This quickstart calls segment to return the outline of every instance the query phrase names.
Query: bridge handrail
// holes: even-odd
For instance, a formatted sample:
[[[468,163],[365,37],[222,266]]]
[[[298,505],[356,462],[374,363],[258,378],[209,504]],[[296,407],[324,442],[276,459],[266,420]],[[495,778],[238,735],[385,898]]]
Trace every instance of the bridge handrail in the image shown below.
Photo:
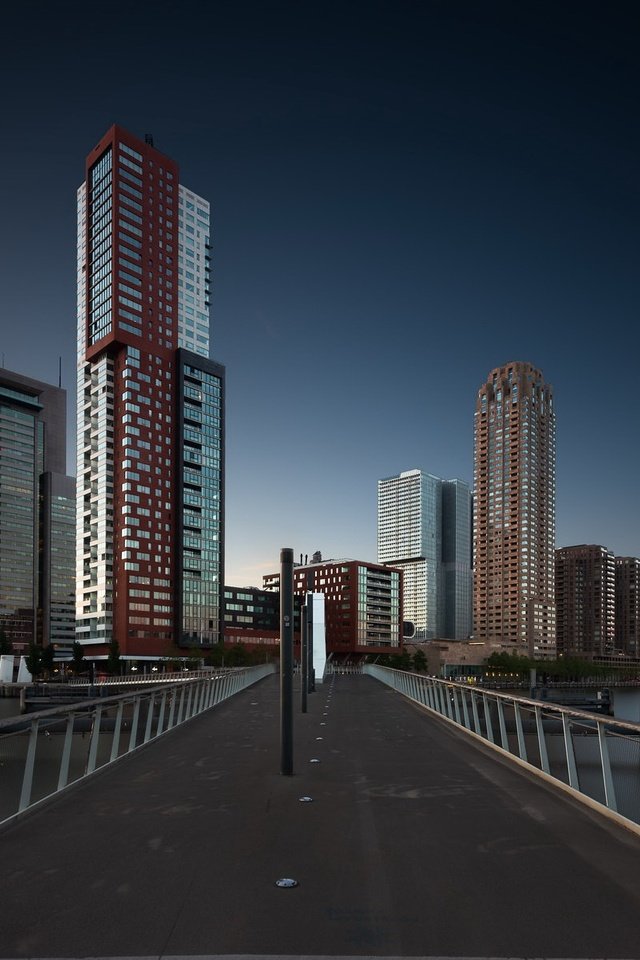
[[[386,684],[413,701],[518,763],[575,795],[591,806],[607,813],[635,831],[640,833],[640,724],[594,714],[545,701],[540,701],[466,684],[408,672],[368,663],[363,672]]]
[[[110,764],[119,760],[203,712],[212,708],[275,671],[273,663],[222,672],[213,671],[202,677],[161,684],[108,697],[99,697],[0,721],[0,825],[6,824],[32,807],[47,800]]]
[[[192,670],[186,670],[163,672],[151,672],[147,673],[140,671],[110,676],[101,676],[93,681],[87,677],[69,677],[63,685],[76,686],[124,685],[129,684],[140,685],[150,683],[162,683],[208,677],[212,674],[218,675],[231,672],[240,668],[226,667],[209,667]]]

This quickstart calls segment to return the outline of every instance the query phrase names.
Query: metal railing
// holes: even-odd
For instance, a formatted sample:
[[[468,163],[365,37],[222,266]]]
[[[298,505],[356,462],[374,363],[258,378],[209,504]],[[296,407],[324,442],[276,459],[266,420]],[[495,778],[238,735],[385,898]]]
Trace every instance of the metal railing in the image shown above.
[[[364,672],[486,743],[595,807],[608,810],[613,816],[636,830],[640,820],[640,725],[550,703],[538,701],[375,665],[365,665]]]
[[[205,677],[133,691],[116,696],[79,701],[71,705],[41,711],[0,721],[0,825],[146,744],[255,683],[276,669],[271,663],[252,667],[209,673]]]
[[[64,685],[75,686],[102,686],[141,685],[182,682],[193,679],[217,677],[233,672],[234,668],[217,667],[210,667],[201,669],[164,672],[145,672],[141,671],[128,673],[122,675],[100,676],[91,680],[86,677],[72,677],[67,680]]]

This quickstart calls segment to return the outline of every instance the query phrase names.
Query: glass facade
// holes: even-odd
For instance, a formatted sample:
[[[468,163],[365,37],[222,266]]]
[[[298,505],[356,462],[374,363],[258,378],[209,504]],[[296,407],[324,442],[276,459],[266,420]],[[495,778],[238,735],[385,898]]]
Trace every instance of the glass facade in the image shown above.
[[[472,629],[472,570],[471,566],[472,548],[472,503],[470,487],[467,483],[459,480],[442,481],[442,590],[441,594],[443,602],[442,621],[444,637],[452,639],[465,639],[470,636]]]
[[[378,481],[378,561],[403,569],[403,619],[414,623],[416,639],[423,640],[441,637],[464,639],[469,636],[471,625],[471,556],[470,535],[471,497],[468,484],[458,480],[444,481],[423,471],[415,469]]]
[[[75,639],[75,482],[74,478],[46,472],[42,477],[40,503],[41,511],[40,523],[42,548],[40,552],[42,609],[42,635],[46,643],[54,645],[56,651],[70,653]]]
[[[180,185],[178,210],[179,230],[178,263],[178,345],[208,359],[210,350],[209,309],[210,303],[210,207],[209,202]]]
[[[224,367],[182,349],[178,351],[179,401],[182,414],[179,431],[180,477],[178,496],[179,529],[178,574],[179,645],[191,647],[209,647],[221,641],[223,632],[224,543],[223,537],[224,493]]]
[[[112,174],[112,152],[110,148],[91,169],[89,181],[89,229],[88,234],[90,265],[89,274],[89,342],[93,344],[109,333],[112,327],[112,197],[113,193]]]
[[[37,553],[39,476],[43,467],[42,427],[37,418],[39,405],[33,397],[25,395],[8,403],[5,395],[0,390],[0,545],[0,618],[8,638],[12,642],[17,653],[36,638],[38,572]]]
[[[66,391],[4,370],[0,370],[0,623],[15,653],[25,653],[32,642],[48,644],[51,640],[50,621],[51,610],[49,586],[53,559],[57,565],[55,575],[65,582],[65,620],[73,619],[73,603],[69,609],[70,584],[73,580],[73,478],[60,477],[72,499],[64,505],[65,517],[71,516],[71,551],[67,550],[70,538],[66,529],[57,545],[59,552],[52,558],[47,549],[49,538],[48,518],[58,505],[52,500],[48,468],[61,466],[65,460],[65,425]]]

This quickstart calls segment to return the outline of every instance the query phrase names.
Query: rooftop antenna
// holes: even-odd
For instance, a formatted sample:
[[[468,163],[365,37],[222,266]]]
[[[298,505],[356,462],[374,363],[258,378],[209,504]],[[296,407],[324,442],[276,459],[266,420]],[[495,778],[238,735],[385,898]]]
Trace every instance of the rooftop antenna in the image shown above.
[[[144,137],[144,140],[146,144],[152,146],[154,145],[153,140],[153,135],[148,133],[146,133]]]
[[[62,363],[62,359],[60,355],[59,357],[59,378],[58,387],[61,388],[61,377]]]

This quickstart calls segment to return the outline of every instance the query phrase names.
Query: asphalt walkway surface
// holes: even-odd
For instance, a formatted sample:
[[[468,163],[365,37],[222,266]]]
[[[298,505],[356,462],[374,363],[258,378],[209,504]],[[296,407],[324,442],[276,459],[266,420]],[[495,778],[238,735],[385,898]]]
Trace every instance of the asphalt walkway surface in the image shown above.
[[[278,678],[271,677],[188,723],[0,832],[0,958],[255,957],[640,958],[640,839],[498,757],[371,678],[351,675],[331,678],[309,697],[309,713],[302,715],[295,699],[294,776],[280,775]],[[276,887],[280,878],[295,878],[296,888]]]

